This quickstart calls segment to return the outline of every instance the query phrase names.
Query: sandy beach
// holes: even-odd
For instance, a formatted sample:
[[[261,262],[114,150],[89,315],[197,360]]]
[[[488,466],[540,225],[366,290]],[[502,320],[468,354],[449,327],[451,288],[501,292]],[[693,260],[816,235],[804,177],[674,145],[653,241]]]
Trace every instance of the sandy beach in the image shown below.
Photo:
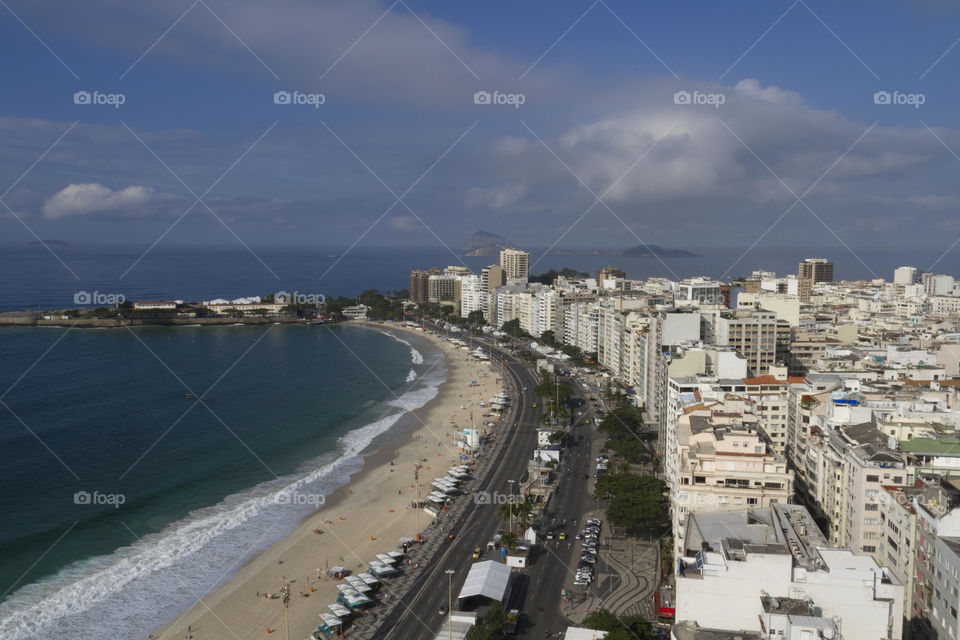
[[[205,596],[169,624],[153,633],[153,639],[232,640],[283,636],[285,620],[282,600],[268,598],[265,594],[277,594],[284,583],[290,583],[289,617],[290,638],[306,639],[320,621],[318,615],[337,599],[337,580],[326,575],[326,568],[340,565],[355,573],[365,571],[376,554],[396,550],[400,538],[416,536],[418,511],[411,508],[411,501],[415,499],[414,472],[416,462],[425,465],[420,474],[421,497],[431,492],[430,482],[458,463],[461,452],[453,443],[454,427],[480,426],[486,419],[478,402],[489,400],[502,389],[500,378],[490,363],[472,360],[468,352],[418,330],[390,324],[370,326],[406,338],[408,333],[430,340],[444,355],[448,376],[437,397],[424,407],[405,416],[391,431],[375,441],[365,459],[364,468],[352,477],[348,485],[325,497],[325,506],[304,520],[295,532],[247,562],[231,580]],[[434,520],[422,511],[419,515],[420,531],[428,531]],[[390,590],[389,578],[376,596],[383,599]],[[402,571],[417,571],[411,567],[403,566]]]

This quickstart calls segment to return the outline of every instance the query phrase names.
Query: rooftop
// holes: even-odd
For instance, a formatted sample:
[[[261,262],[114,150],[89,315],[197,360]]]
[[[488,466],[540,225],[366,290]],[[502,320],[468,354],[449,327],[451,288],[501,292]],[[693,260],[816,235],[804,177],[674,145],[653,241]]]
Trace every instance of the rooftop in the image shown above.
[[[761,640],[762,637],[760,633],[753,631],[736,631],[701,628],[694,621],[683,621],[674,626],[672,632],[674,637],[678,640]]]

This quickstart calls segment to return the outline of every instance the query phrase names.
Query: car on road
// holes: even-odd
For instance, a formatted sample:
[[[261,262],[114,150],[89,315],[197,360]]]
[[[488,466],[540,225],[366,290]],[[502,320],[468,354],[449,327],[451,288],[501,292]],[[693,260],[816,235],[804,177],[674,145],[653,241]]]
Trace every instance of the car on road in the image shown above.
[[[566,540],[567,538],[566,533],[564,532],[560,532],[558,535],[558,539],[561,540]]]
[[[477,546],[474,550],[472,555],[473,559],[479,559],[481,555],[481,548]]]
[[[512,609],[507,613],[503,629],[503,633],[507,635],[512,635],[516,633],[521,614],[518,609]]]
[[[442,603],[438,611],[439,615],[443,616],[447,615],[448,611],[448,606],[446,603]]]
[[[546,539],[551,540],[555,539],[554,538],[554,534],[552,531],[548,531],[546,535]]]

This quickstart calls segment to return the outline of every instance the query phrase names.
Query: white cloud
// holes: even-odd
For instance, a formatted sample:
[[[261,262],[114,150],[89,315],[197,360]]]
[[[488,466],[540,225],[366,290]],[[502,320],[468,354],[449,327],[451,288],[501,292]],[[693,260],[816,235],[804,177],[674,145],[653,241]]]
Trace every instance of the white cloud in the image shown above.
[[[813,184],[827,171],[810,196],[851,197],[864,201],[897,186],[888,178],[895,176],[901,189],[908,182],[925,180],[941,162],[945,153],[936,140],[921,128],[875,126],[851,149],[869,125],[830,111],[805,105],[798,94],[773,86],[764,87],[755,79],[746,79],[731,88],[719,85],[699,90],[723,92],[728,98],[720,108],[702,105],[675,105],[671,96],[676,87],[661,86],[638,96],[630,110],[574,126],[552,136],[540,135],[550,147],[597,195],[609,189],[605,201],[636,206],[659,202],[673,205],[709,200],[714,206],[789,203]],[[558,160],[532,136],[524,142],[508,136],[491,145],[491,163],[503,177],[502,186],[486,184],[480,193],[495,194],[523,183],[522,198],[541,197],[545,191],[561,202],[575,189],[589,196]],[[475,189],[466,193],[466,202],[472,205],[478,196]],[[523,207],[521,198],[509,204]]]
[[[73,216],[94,216],[111,215],[127,217],[141,215],[144,206],[156,199],[158,194],[153,188],[133,185],[116,191],[98,183],[85,183],[83,184],[70,184],[45,201],[42,210],[45,217],[49,219],[60,219]]]
[[[414,232],[425,231],[426,229],[422,223],[413,216],[396,216],[389,218],[389,226],[393,229],[406,232]]]

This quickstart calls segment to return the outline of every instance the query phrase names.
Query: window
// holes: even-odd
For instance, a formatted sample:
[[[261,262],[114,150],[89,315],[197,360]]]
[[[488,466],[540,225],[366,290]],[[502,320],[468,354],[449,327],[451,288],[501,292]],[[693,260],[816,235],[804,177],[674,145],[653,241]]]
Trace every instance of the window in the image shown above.
[[[864,545],[861,550],[865,553],[873,553],[876,551],[876,547],[871,545]]]
[[[747,504],[750,505],[757,505],[758,503],[758,499],[756,498],[747,498]]]
[[[877,475],[867,475],[866,477],[866,481],[869,482],[878,482],[879,480],[879,476]]]
[[[865,510],[868,511],[878,511],[879,507],[879,505],[875,503],[869,503],[865,504]]]

